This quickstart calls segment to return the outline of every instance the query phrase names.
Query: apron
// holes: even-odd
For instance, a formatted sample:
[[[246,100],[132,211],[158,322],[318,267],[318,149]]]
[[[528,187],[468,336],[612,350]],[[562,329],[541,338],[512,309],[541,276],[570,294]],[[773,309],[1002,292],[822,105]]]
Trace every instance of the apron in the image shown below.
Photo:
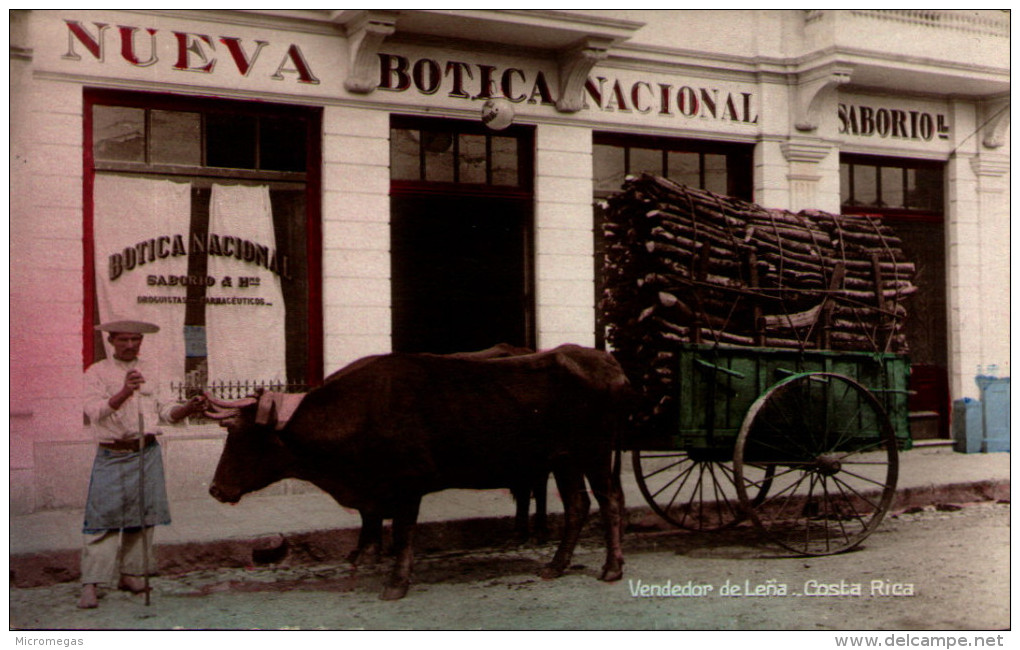
[[[95,534],[117,529],[139,528],[141,524],[139,508],[139,452],[117,452],[99,447],[97,451],[92,470],[84,519],[83,534]],[[145,500],[145,526],[167,525],[171,522],[168,502],[166,494],[161,449],[157,442],[144,448]]]

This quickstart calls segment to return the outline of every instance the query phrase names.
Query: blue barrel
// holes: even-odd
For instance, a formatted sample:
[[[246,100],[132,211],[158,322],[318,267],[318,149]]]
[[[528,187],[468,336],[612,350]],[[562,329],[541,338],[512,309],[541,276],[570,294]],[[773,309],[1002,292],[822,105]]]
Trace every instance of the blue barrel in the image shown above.
[[[982,404],[977,400],[970,398],[961,398],[953,401],[952,430],[954,450],[961,453],[977,453],[982,452],[983,434],[983,425]]]
[[[1010,452],[1010,377],[1003,378],[986,376],[978,376],[976,380],[981,392],[981,399],[983,423],[983,436],[981,452]]]

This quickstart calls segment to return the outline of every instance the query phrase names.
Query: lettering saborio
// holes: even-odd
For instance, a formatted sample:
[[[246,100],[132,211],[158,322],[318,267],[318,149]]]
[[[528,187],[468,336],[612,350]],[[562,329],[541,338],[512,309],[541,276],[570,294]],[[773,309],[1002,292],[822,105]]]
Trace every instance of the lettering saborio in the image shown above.
[[[943,139],[949,139],[949,128],[945,116],[941,114],[935,115],[921,111],[848,104],[839,104],[837,114],[840,125],[838,133],[859,136],[875,136],[883,138],[893,138],[929,141],[936,137]]]

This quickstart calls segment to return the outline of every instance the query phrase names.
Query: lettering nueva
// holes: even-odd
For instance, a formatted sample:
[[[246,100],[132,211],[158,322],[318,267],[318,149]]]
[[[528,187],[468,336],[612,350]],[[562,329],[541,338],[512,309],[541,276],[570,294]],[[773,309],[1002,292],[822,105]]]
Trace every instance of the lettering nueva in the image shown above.
[[[216,55],[218,44],[226,50],[241,76],[248,76],[254,69],[263,51],[270,43],[259,39],[249,45],[250,53],[239,37],[221,36],[215,39],[205,34],[173,31],[168,35],[175,43],[176,58],[172,66],[172,70],[203,73],[212,73],[220,61]],[[161,38],[159,29],[122,25],[116,28],[120,45],[120,55],[123,60],[136,67],[148,67],[159,63],[157,40]],[[108,23],[94,22],[90,28],[78,21],[65,19],[68,37],[67,51],[60,57],[67,60],[80,61],[79,47],[100,62],[106,61],[107,52],[106,36],[110,27]],[[296,74],[298,83],[313,84],[319,83],[300,48],[295,44],[290,44],[269,78],[275,80],[285,80],[285,74]]]

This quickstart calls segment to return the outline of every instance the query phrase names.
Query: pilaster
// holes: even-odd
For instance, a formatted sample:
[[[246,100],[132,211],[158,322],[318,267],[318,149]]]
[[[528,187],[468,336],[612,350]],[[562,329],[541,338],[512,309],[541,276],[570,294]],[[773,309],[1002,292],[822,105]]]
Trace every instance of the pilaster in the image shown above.
[[[835,148],[829,143],[801,138],[793,138],[780,146],[788,168],[786,177],[789,185],[789,197],[785,207],[793,211],[805,209],[817,209],[839,213],[839,199],[838,186],[834,192],[822,185],[823,178],[831,178],[834,174],[838,179],[838,159],[834,166],[827,163],[836,157]]]

